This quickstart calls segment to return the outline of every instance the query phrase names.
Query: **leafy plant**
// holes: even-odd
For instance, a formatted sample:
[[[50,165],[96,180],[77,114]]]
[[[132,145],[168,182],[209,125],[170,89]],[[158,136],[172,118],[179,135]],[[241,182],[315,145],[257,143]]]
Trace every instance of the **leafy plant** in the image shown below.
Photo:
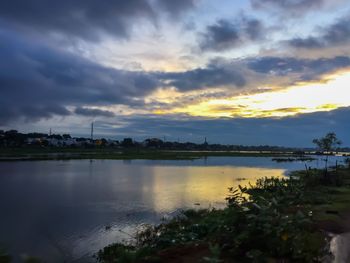
[[[150,258],[153,251],[152,249],[148,247],[144,247],[137,249],[135,247],[126,245],[118,244],[112,244],[99,251],[96,257],[98,261],[102,262],[111,263],[130,263],[139,262],[141,259]]]

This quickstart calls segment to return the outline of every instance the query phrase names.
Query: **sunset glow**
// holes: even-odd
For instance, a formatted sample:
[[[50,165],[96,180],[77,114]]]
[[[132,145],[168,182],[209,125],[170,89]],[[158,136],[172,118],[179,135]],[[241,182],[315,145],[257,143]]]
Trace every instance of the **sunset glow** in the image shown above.
[[[41,0],[12,1],[0,1],[0,130],[36,131],[46,133],[51,129],[59,133],[70,133],[76,136],[89,136],[91,123],[94,122],[96,135],[121,140],[127,136],[141,141],[148,137],[166,137],[170,140],[201,141],[204,136],[218,143],[252,144],[253,137],[258,144],[289,144],[285,141],[276,141],[276,134],[284,134],[297,126],[303,132],[293,144],[310,145],[310,129],[315,133],[333,131],[340,133],[345,131],[346,116],[350,116],[349,84],[350,80],[350,2],[345,0],[219,0],[154,0],[108,1],[102,5],[98,0],[63,0],[53,6]],[[257,133],[258,128],[263,126],[264,130]]]
[[[233,118],[238,117],[252,118],[263,117],[281,117],[290,116],[303,113],[308,113],[324,111],[330,111],[342,107],[350,106],[349,92],[350,72],[342,72],[337,74],[333,74],[325,78],[318,83],[304,83],[281,90],[249,95],[240,96],[224,99],[212,99],[193,105],[188,105],[183,108],[176,108],[166,111],[157,111],[158,114],[183,113],[195,116],[212,117],[229,117]],[[161,100],[167,102],[171,102],[170,96],[168,101],[164,99],[164,93]]]

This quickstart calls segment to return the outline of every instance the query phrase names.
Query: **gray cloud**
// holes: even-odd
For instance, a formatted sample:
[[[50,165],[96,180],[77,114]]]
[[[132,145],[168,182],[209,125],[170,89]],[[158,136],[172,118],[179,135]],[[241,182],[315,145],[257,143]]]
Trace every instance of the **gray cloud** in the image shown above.
[[[277,76],[286,76],[292,73],[298,73],[298,80],[313,80],[318,79],[324,74],[329,73],[338,69],[344,68],[350,66],[350,58],[343,56],[340,56],[332,58],[306,59],[300,59],[289,57],[263,57],[255,59],[251,59],[247,61],[248,67],[253,70],[260,73],[272,75]]]
[[[235,21],[224,20],[224,19],[219,20],[214,24],[207,26],[206,31],[200,35],[199,42],[199,47],[204,51],[212,50],[217,51],[222,51],[231,49],[250,41],[255,41],[263,38],[264,28],[262,22],[256,19],[252,19],[243,17],[239,20]]]
[[[297,14],[294,12],[305,12],[311,10],[317,9],[323,6],[325,2],[325,0],[251,0],[251,5],[252,3],[253,8],[263,9],[270,8],[275,8],[284,10],[287,12]]]
[[[0,35],[0,87],[1,91],[0,102],[0,124],[12,122],[24,119],[32,121],[51,117],[55,115],[66,116],[72,113],[67,110],[70,106],[75,108],[114,105],[126,105],[139,108],[144,106],[143,98],[158,88],[172,86],[181,91],[194,90],[224,86],[236,89],[248,88],[275,83],[280,78],[287,78],[290,83],[302,80],[314,80],[327,73],[350,65],[349,57],[338,57],[327,59],[317,59],[311,60],[273,57],[251,58],[231,61],[227,60],[221,60],[213,61],[203,68],[198,68],[182,72],[153,72],[120,70],[102,66],[67,52],[54,49],[27,38],[21,37],[14,33],[1,30]],[[105,112],[93,112],[79,110],[74,114],[97,115],[109,114]]]
[[[100,39],[103,34],[108,34],[118,37],[125,38],[129,36],[129,29],[142,19],[145,19],[154,23],[161,12],[165,12],[175,17],[184,11],[193,7],[193,0],[169,1],[171,0],[157,0],[152,2],[148,0],[109,1],[89,0],[65,0],[57,1],[35,0],[28,0],[24,1],[18,0],[5,0],[0,2],[0,17],[2,21],[18,30],[22,29],[25,31],[34,31],[39,33],[48,32],[60,33],[71,38],[81,38],[96,41]]]
[[[245,34],[247,34],[249,40],[253,40],[254,41],[263,39],[265,34],[267,33],[267,30],[268,29],[264,28],[263,24],[260,20],[254,19],[244,19],[245,26],[243,27]]]
[[[340,56],[332,58],[306,59],[301,59],[289,57],[267,57],[249,58],[238,60],[223,60],[213,61],[204,68],[199,68],[182,72],[168,73],[158,73],[157,78],[166,86],[175,86],[179,91],[184,91],[218,87],[223,86],[238,88],[254,88],[254,86],[269,85],[273,83],[278,83],[279,79],[288,79],[288,85],[294,84],[300,81],[305,81],[318,80],[324,75],[340,69],[345,68],[350,66],[350,58],[345,56]]]
[[[350,43],[350,15],[347,15],[328,27],[322,28],[318,36],[312,36],[305,38],[300,38],[298,37],[287,41],[288,45],[297,48],[315,49],[328,47],[332,47],[336,45],[346,44]]]
[[[205,68],[199,68],[183,72],[173,73],[165,73],[159,74],[159,78],[165,80],[168,86],[173,86],[180,90],[184,91],[191,90],[208,88],[221,86],[226,85],[239,87],[243,87],[246,83],[246,80],[242,74],[237,68],[229,66],[222,64],[214,65],[216,64],[210,64]]]
[[[175,0],[177,1],[171,0],[158,0],[157,3],[158,5],[174,18],[176,18],[185,11],[191,9],[195,7],[195,4],[196,0]]]
[[[74,55],[51,49],[1,31],[0,54],[0,86],[1,90],[0,105],[0,123],[23,117],[26,119],[50,117],[52,114],[67,115],[66,106],[120,104],[126,104],[131,105],[135,103],[134,97],[141,97],[155,89],[159,85],[157,80],[152,75],[145,72],[135,72],[119,70],[104,67]]]
[[[32,105],[28,102],[26,105],[22,105],[17,107],[14,105],[8,105],[11,103],[17,103],[17,100],[8,101],[8,103],[1,99],[0,100],[1,105],[0,108],[0,126],[16,120],[20,117],[23,117],[27,121],[34,121],[32,122],[38,121],[42,119],[47,119],[51,118],[55,115],[64,116],[68,116],[72,113],[64,107],[56,104],[48,105]],[[17,97],[20,99],[20,96]],[[7,96],[7,94],[4,95]]]
[[[69,1],[71,0],[56,1],[34,0],[20,1],[22,0],[13,0],[9,1],[0,1],[0,17],[6,21],[14,24],[19,27],[23,27],[28,30],[47,31],[56,32],[73,37],[79,37],[90,40],[95,40],[99,39],[101,33],[106,33],[122,37],[127,37],[129,24],[132,19],[141,18],[152,18],[154,15],[154,11],[148,2],[143,0],[117,1],[79,0]]]
[[[77,107],[74,111],[76,114],[89,117],[94,117],[98,116],[105,117],[114,117],[115,115],[114,113],[110,111],[97,109],[91,108],[81,107]]]

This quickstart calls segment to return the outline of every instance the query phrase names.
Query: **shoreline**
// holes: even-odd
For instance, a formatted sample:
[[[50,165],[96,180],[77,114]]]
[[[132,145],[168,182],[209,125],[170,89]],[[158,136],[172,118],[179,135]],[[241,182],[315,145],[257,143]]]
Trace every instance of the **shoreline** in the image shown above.
[[[331,240],[329,233],[338,238],[350,231],[350,169],[343,167],[336,171],[328,172],[332,176],[330,181],[323,181],[324,170],[313,170],[292,172],[292,179],[279,179],[275,178],[258,180],[258,184],[249,188],[241,187],[237,190],[230,189],[231,193],[228,197],[227,207],[221,210],[185,210],[182,216],[169,220],[157,226],[151,226],[142,233],[137,234],[135,244],[123,244],[117,243],[106,247],[96,255],[99,262],[114,262],[113,260],[131,257],[137,262],[204,262],[250,262],[264,258],[270,262],[311,262],[332,262],[330,252]],[[339,256],[350,256],[348,249],[342,252],[340,247],[338,252],[347,254]],[[250,199],[244,199],[246,194],[250,195]]]
[[[209,151],[205,150],[201,151],[179,150],[134,150],[106,149],[28,149],[0,149],[0,162],[9,161],[29,161],[52,160],[68,160],[91,159],[127,160],[135,159],[156,160],[191,160],[209,157],[270,157],[283,161],[283,158],[288,161],[295,161],[302,160],[306,157],[309,158],[312,153],[307,153],[304,155],[296,154],[292,152],[245,151]]]

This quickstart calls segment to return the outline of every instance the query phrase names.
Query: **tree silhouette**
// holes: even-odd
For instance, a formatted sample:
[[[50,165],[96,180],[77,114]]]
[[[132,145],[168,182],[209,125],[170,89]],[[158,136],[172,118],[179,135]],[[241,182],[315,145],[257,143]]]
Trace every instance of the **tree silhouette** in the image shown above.
[[[313,142],[313,143],[317,145],[320,150],[321,150],[323,154],[326,154],[325,165],[325,177],[327,176],[328,164],[328,158],[330,153],[337,150],[336,146],[337,147],[340,146],[342,143],[337,137],[335,133],[333,132],[329,132],[331,133],[326,134],[326,136],[318,139],[314,139]]]

